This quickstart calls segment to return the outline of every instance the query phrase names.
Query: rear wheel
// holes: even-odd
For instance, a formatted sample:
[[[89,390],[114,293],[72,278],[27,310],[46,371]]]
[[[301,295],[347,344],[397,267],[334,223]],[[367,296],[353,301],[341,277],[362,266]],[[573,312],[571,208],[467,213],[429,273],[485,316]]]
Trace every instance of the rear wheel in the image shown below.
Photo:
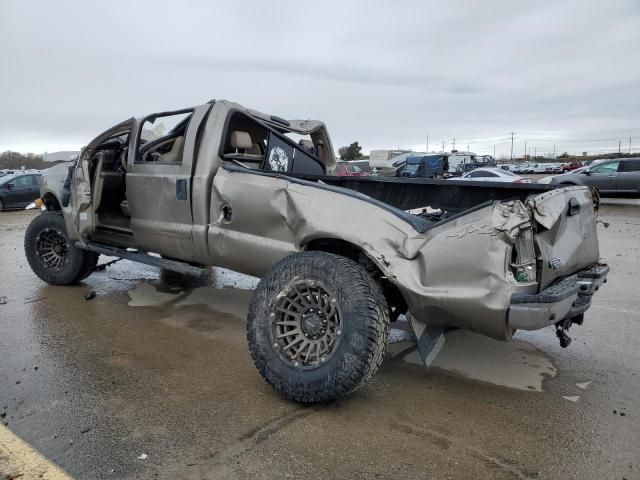
[[[33,219],[25,234],[25,253],[30,266],[39,278],[48,283],[56,285],[67,285],[75,283],[87,277],[95,268],[99,256],[93,252],[89,252],[77,247],[69,240],[63,216],[60,212],[45,212]]]
[[[346,258],[323,252],[304,252],[289,256],[277,264],[263,278],[254,293],[248,315],[248,341],[255,364],[264,379],[276,390],[291,400],[306,403],[332,400],[346,395],[354,391],[374,374],[382,361],[387,340],[389,319],[386,301],[379,286],[362,266]]]

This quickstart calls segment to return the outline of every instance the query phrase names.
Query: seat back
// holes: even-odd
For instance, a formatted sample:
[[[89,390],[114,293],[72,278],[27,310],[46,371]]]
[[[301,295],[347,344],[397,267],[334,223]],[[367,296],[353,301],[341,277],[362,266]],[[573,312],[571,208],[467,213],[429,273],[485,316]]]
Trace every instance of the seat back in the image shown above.
[[[175,163],[180,161],[184,144],[185,138],[184,136],[179,136],[175,138],[170,151],[164,154],[160,157],[160,161],[165,162]]]

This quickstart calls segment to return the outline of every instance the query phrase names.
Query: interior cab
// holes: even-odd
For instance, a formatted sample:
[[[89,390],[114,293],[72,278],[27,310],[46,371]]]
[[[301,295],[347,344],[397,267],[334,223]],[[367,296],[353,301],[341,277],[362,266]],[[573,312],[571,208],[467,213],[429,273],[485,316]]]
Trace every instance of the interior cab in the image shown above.
[[[319,175],[325,174],[326,170],[323,162],[325,142],[323,132],[302,132],[292,127],[291,122],[271,115],[268,120],[256,118],[242,111],[231,111],[229,115],[221,144],[221,158],[226,161],[231,161],[246,167],[266,171],[300,174]]]

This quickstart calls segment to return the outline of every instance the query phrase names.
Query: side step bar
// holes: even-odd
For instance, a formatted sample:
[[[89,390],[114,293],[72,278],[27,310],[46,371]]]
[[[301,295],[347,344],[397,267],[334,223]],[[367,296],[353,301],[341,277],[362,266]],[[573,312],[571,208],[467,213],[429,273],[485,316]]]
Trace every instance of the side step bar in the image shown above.
[[[209,271],[205,268],[196,267],[183,262],[163,258],[149,255],[145,252],[135,251],[131,251],[124,249],[93,242],[83,244],[79,241],[74,244],[80,248],[108,256],[117,257],[136,262],[184,274],[195,276],[200,276],[207,275]]]

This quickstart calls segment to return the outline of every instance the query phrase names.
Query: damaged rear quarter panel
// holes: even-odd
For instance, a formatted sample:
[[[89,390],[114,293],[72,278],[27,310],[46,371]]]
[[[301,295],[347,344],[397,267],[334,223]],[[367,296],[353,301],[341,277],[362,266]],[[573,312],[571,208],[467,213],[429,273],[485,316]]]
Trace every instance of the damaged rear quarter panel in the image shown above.
[[[505,274],[511,253],[511,246],[519,228],[530,221],[528,211],[521,202],[495,203],[437,226],[422,234],[393,213],[358,198],[289,181],[285,178],[219,169],[213,183],[208,241],[210,256],[209,263],[260,276],[279,260],[292,253],[304,250],[309,241],[320,239],[340,239],[360,247],[392,282],[398,286],[409,306],[411,314],[421,321],[461,327],[502,339],[510,338],[506,324],[506,314],[513,285]],[[225,220],[223,213],[224,206],[232,208],[232,221]]]

